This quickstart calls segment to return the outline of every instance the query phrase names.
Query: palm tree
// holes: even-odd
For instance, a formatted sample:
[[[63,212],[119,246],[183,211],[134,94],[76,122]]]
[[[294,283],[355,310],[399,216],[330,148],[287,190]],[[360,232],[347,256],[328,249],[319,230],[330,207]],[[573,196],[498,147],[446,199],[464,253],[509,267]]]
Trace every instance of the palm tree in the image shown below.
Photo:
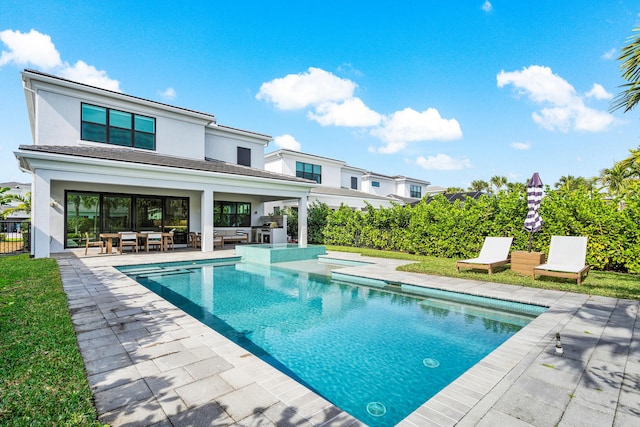
[[[508,181],[506,177],[504,176],[496,176],[498,175],[494,176],[490,179],[490,183],[494,188],[495,186],[495,192],[498,193],[502,188],[502,187],[506,185]]]
[[[623,193],[629,181],[630,175],[630,170],[624,166],[622,162],[618,162],[611,168],[606,168],[601,170],[599,180],[604,189],[606,187],[609,194],[613,196],[619,195]]]
[[[566,176],[562,176],[559,181],[554,184],[555,188],[567,191],[585,190],[589,192],[593,191],[598,178],[593,178],[575,177],[571,175]]]
[[[622,77],[628,82],[620,86],[625,90],[614,98],[610,107],[611,111],[623,109],[625,113],[631,110],[637,105],[640,99],[640,28],[635,28],[633,31],[637,33],[628,38],[628,44],[623,47],[618,60],[623,61],[620,67],[622,73]]]
[[[8,204],[9,204],[9,194],[4,194],[7,193],[10,189],[10,187],[3,187],[5,188],[0,188],[0,206],[2,206]]]
[[[507,190],[511,193],[515,192],[519,192],[523,193],[526,192],[527,187],[527,183],[519,182],[507,182],[506,184]]]
[[[19,204],[8,208],[3,211],[2,216],[6,217],[15,212],[26,212],[28,215],[31,211],[31,192],[27,192],[24,196],[15,194],[11,194],[3,195],[3,199],[9,202],[19,202]]]
[[[469,191],[477,191],[481,192],[483,191],[487,192],[488,191],[490,186],[489,185],[486,181],[482,180],[475,180],[473,181],[472,181],[469,187]]]
[[[627,169],[629,173],[629,177],[640,178],[640,147],[637,149],[630,149],[630,156],[624,159],[619,162],[622,168]]]
[[[447,194],[463,193],[464,191],[464,189],[460,187],[447,187],[444,193]]]

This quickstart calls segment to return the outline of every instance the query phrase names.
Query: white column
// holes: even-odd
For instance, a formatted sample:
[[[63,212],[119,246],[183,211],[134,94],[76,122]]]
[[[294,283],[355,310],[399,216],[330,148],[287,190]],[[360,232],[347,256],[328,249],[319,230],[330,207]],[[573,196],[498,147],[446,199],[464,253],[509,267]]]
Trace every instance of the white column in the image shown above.
[[[213,251],[213,236],[214,232],[213,221],[213,213],[214,193],[212,188],[205,188],[201,196],[201,222],[202,226],[201,235],[201,251],[206,252]]]
[[[307,208],[307,196],[306,194],[298,199],[298,246],[302,248],[307,246],[307,215],[308,217]]]
[[[36,258],[46,258],[50,256],[50,194],[50,178],[37,170],[33,174],[33,179],[31,215],[32,224],[31,245],[31,254]]]

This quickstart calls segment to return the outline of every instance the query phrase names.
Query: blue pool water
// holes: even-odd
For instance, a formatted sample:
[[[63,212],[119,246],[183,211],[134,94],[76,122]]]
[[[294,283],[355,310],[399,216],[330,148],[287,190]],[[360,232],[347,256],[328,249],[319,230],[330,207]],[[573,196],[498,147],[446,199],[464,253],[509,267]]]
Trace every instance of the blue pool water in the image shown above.
[[[153,291],[316,392],[369,426],[388,426],[396,424],[527,324],[544,309],[509,303],[511,313],[443,299],[440,295],[410,296],[381,289],[334,281],[326,276],[271,266],[239,262],[204,264],[171,264],[122,267],[122,271]]]

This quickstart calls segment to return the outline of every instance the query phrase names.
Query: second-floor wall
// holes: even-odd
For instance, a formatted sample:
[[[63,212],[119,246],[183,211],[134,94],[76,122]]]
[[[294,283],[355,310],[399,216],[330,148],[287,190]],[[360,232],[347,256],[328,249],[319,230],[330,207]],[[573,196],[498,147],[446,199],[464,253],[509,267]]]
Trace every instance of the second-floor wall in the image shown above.
[[[225,161],[230,163],[234,163],[258,169],[265,169],[265,161],[264,150],[271,138],[270,136],[241,130],[220,125],[211,124],[206,128],[205,143],[205,158]]]
[[[128,147],[132,149],[155,152],[159,154],[198,160],[212,159],[264,169],[264,149],[270,140],[270,136],[216,124],[214,115],[172,106],[79,83],[31,70],[25,70],[22,74],[34,145],[101,146]]]
[[[327,158],[289,150],[278,150],[264,156],[264,166],[266,170],[292,176],[313,180],[324,186],[340,188],[342,181],[342,169],[344,162],[339,161]]]

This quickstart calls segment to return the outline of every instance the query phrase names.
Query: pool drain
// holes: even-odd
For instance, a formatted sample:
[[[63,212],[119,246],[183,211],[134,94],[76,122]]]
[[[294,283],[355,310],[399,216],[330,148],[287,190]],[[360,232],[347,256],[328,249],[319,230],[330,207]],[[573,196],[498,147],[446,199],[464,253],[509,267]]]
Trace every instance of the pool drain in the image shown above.
[[[440,364],[441,363],[437,360],[432,358],[426,358],[422,360],[424,365],[425,366],[429,368],[437,368]]]
[[[380,417],[386,414],[386,407],[380,402],[371,402],[367,404],[367,412],[371,415],[376,417]]]

